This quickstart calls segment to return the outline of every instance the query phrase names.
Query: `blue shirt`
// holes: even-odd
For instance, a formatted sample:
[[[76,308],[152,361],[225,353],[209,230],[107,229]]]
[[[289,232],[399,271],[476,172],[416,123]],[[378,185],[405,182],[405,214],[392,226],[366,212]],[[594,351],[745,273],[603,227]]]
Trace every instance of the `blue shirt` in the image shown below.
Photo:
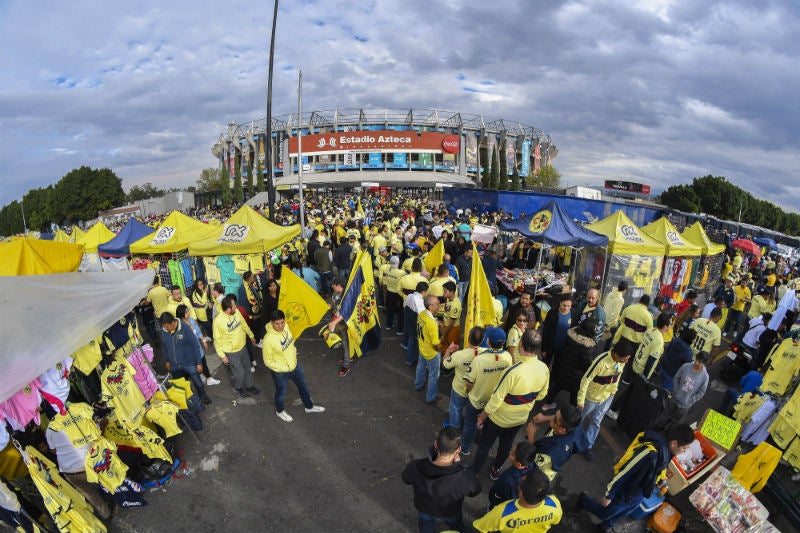
[[[561,349],[565,344],[567,336],[567,332],[571,324],[571,312],[564,315],[560,314],[558,316],[558,323],[556,327],[552,345],[554,349]],[[557,308],[552,311],[554,312],[558,312]]]
[[[762,394],[758,389],[763,384],[763,376],[758,372],[753,370],[744,375],[740,380],[741,392],[742,394],[751,393],[755,393]]]

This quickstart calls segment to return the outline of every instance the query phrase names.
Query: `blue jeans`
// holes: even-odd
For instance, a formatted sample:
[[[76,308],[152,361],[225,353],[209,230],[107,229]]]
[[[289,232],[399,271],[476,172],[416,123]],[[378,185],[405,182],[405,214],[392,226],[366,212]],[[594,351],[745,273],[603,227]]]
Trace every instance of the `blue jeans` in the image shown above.
[[[465,527],[462,516],[461,514],[447,517],[436,517],[418,511],[418,524],[420,533],[434,533],[434,527],[437,520],[445,523],[449,529],[461,532],[465,532]]]
[[[461,301],[464,306],[466,305],[466,301],[468,293],[469,285],[469,280],[465,281],[461,281],[457,283],[457,295]]]
[[[403,310],[404,321],[403,332],[403,344],[408,347],[410,338],[415,338],[417,333],[417,322],[418,314],[408,307],[404,305]]]
[[[320,286],[320,292],[324,295],[329,295],[331,291],[331,283],[333,279],[333,274],[331,270],[327,272],[319,272],[320,278],[319,282]]]
[[[609,530],[619,521],[627,516],[639,506],[643,498],[641,494],[633,497],[627,500],[617,499],[613,499],[607,507],[603,507],[601,504],[584,494],[579,501],[584,508],[601,520],[600,528],[604,530]]]
[[[271,371],[275,387],[275,401],[276,411],[280,412],[284,411],[284,399],[289,379],[297,386],[301,399],[305,407],[310,409],[314,405],[309,393],[307,384],[302,367],[298,363],[294,370],[287,372],[279,372]]]
[[[441,357],[441,353],[437,353],[434,357],[428,360],[419,354],[417,365],[415,382],[414,386],[416,390],[420,390],[424,387],[426,370],[428,375],[428,383],[426,393],[426,402],[432,402],[436,400],[438,395],[438,381]]]
[[[661,387],[669,391],[673,390],[674,382],[673,376],[668,375],[662,368],[658,370],[661,380]]]
[[[406,349],[406,364],[409,366],[413,366],[418,360],[420,355],[419,352],[419,348],[418,339],[415,332],[414,334],[410,335],[408,341]],[[414,326],[414,330],[416,333],[416,323]]]
[[[451,389],[449,409],[449,423],[450,425],[460,429],[463,419],[462,413],[466,404],[468,403],[468,399],[466,396],[462,396],[453,390]],[[462,447],[463,449],[463,442]]]
[[[599,432],[601,422],[610,405],[613,400],[613,395],[600,403],[585,401],[580,423],[578,427],[575,431],[575,444],[578,451],[583,452],[587,450],[591,450]]]
[[[472,446],[475,434],[477,430],[477,418],[482,410],[474,407],[471,402],[467,399],[464,412],[464,425],[462,435],[462,451],[469,452]]]

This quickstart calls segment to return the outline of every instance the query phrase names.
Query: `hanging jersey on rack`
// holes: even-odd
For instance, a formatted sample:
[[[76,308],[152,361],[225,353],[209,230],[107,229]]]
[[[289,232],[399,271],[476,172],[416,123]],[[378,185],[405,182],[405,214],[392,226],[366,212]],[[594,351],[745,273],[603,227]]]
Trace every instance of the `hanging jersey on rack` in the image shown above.
[[[93,483],[98,482],[109,492],[114,492],[124,481],[128,468],[119,458],[116,453],[117,449],[116,445],[107,439],[102,437],[93,443],[88,452],[85,461],[86,477],[88,481]]]
[[[186,292],[185,288],[186,284],[183,278],[183,270],[179,261],[173,260],[168,260],[168,267],[173,286],[174,285],[178,285],[181,290],[181,293],[185,294]]]
[[[73,403],[65,406],[66,410],[65,414],[58,414],[54,416],[48,427],[54,431],[63,431],[71,441],[76,448],[89,444],[101,437],[101,433],[93,419],[94,411],[92,407],[85,403]]]
[[[127,359],[128,362],[135,372],[133,376],[135,382],[145,399],[149,400],[158,389],[158,384],[152,371],[145,358],[145,352],[140,348],[136,348]]]
[[[761,390],[765,392],[771,392],[780,395],[785,394],[791,382],[800,369],[800,343],[796,347],[791,338],[787,338],[770,354],[768,364],[768,369],[764,376]]]
[[[73,365],[85,375],[92,373],[102,359],[101,345],[103,341],[103,335],[101,334],[79,349],[72,354],[73,361]]]
[[[111,362],[101,375],[101,386],[103,399],[107,401],[114,410],[120,421],[131,427],[138,426],[144,414],[144,404],[145,400],[133,377],[135,371],[124,359],[118,358]]]
[[[72,358],[67,357],[40,375],[38,379],[41,385],[40,390],[48,393],[56,397],[63,402],[66,402],[68,396],[70,391],[69,373],[72,363]]]
[[[182,432],[177,423],[177,417],[179,409],[177,405],[171,402],[160,401],[152,403],[146,412],[145,417],[147,420],[161,427],[164,431],[167,439]]]
[[[161,459],[171,463],[172,459],[163,444],[163,439],[151,430],[145,427],[128,428],[115,418],[109,417],[109,423],[104,432],[105,436],[113,441],[119,446],[126,446],[139,449],[148,457],[152,459]]]
[[[37,425],[40,425],[40,420],[39,406],[42,400],[41,394],[38,392],[41,385],[38,378],[10,398],[0,404],[0,418],[5,419],[11,426],[15,430],[23,430],[26,425],[32,421]]]

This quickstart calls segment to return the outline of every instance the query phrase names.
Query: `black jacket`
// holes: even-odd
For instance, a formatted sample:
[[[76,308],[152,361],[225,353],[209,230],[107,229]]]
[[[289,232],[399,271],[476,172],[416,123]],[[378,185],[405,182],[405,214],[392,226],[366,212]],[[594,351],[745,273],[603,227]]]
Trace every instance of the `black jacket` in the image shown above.
[[[565,390],[577,392],[584,374],[591,364],[595,354],[597,343],[593,338],[579,334],[579,327],[573,327],[567,331],[567,339],[564,346],[554,360],[551,375],[551,381],[557,381]]]
[[[481,489],[479,481],[472,471],[460,461],[448,466],[439,466],[435,464],[428,458],[413,460],[406,466],[402,474],[402,479],[405,484],[412,485],[414,490],[414,506],[420,512],[437,517],[445,517],[460,514],[462,509],[463,499],[468,496],[473,497],[480,493]]]

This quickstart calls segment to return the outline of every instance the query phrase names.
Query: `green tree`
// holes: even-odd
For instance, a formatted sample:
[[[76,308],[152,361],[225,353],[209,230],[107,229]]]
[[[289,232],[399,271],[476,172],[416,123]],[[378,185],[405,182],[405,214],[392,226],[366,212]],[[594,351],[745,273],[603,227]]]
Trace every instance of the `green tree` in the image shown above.
[[[544,187],[559,188],[561,180],[561,175],[555,168],[550,165],[546,165],[539,168],[539,169],[534,175],[533,185]]]
[[[230,178],[227,166],[227,162],[224,163],[221,172],[220,179],[221,197],[223,205],[227,207],[233,204],[233,197],[230,185]]]
[[[256,175],[257,181],[256,188],[257,192],[265,192],[265,184],[263,171],[261,163],[260,157],[256,157]]]
[[[141,200],[160,197],[164,195],[166,191],[154,186],[152,183],[148,182],[141,186],[137,185],[132,186],[126,196],[126,202],[131,203]]]
[[[659,201],[671,208],[686,212],[697,213],[701,211],[701,207],[700,200],[691,185],[676,185],[668,188],[662,192]]]
[[[508,190],[508,179],[507,156],[506,158],[508,141],[504,140],[500,148],[499,157],[499,164],[497,188],[499,190]]]
[[[244,201],[243,195],[242,176],[239,156],[235,155],[234,169],[233,200],[236,205],[242,204]]]
[[[22,207],[20,202],[15,200],[3,207],[0,211],[0,235],[8,236],[24,232],[22,212]]]
[[[511,180],[511,190],[514,191],[518,191],[521,189],[520,176],[518,171],[515,167]]]
[[[221,182],[221,174],[218,168],[209,167],[202,170],[200,176],[196,181],[197,192],[206,192],[220,190],[223,188]]]
[[[52,215],[56,223],[65,220],[89,220],[97,217],[98,211],[122,205],[125,199],[125,194],[122,188],[122,181],[109,168],[93,169],[83,166],[69,172],[57,182],[53,190]]]
[[[43,231],[50,231],[50,224],[53,220],[51,212],[53,188],[52,185],[45,188],[41,188],[33,189],[23,196],[22,203],[25,211],[26,223],[28,229]]]

